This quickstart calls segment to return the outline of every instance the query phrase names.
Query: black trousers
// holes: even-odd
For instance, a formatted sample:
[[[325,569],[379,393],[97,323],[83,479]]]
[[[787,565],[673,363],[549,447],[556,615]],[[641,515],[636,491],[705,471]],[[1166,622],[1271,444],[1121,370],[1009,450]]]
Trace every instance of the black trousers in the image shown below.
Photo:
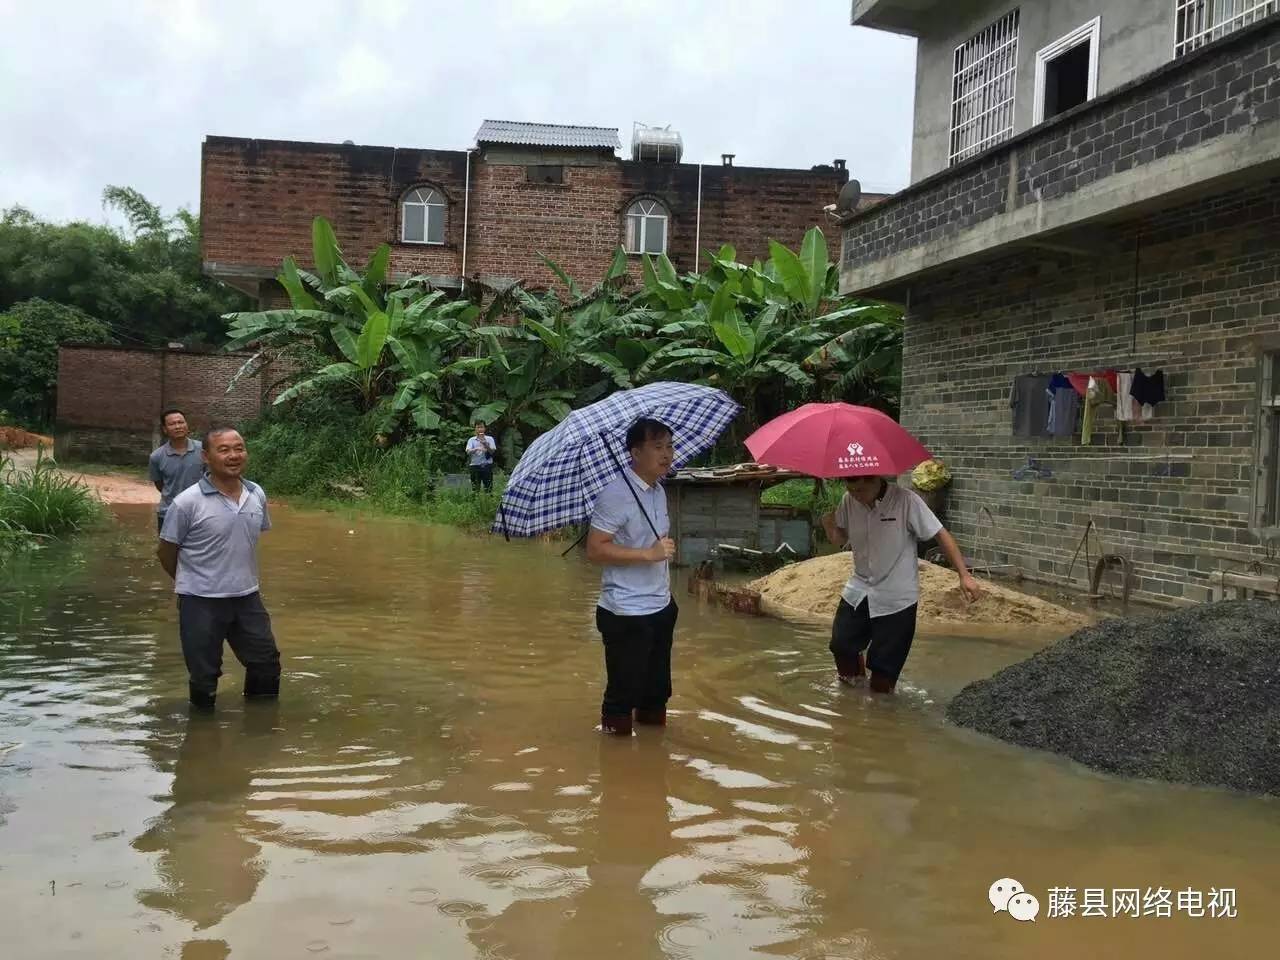
[[[229,644],[236,657],[246,670],[246,689],[278,680],[281,672],[279,652],[273,634],[269,615],[259,593],[232,598],[210,598],[179,594],[178,602],[180,638],[192,690],[215,694],[221,669],[224,641]]]
[[[483,484],[483,489],[487,492],[492,491],[493,475],[493,464],[491,464],[469,467],[473,489],[478,491]]]
[[[649,615],[627,616],[615,614],[601,607],[597,608],[596,621],[604,646],[607,680],[601,710],[603,716],[629,716],[634,709],[652,710],[664,708],[672,693],[671,676],[671,653],[678,608],[673,599],[664,610]]]
[[[901,611],[881,617],[870,617],[868,601],[864,599],[856,609],[842,598],[833,621],[830,649],[836,662],[837,670],[843,677],[855,674],[858,654],[867,650],[867,664],[870,671],[893,681],[897,680],[907,659],[916,629],[917,605],[913,605]]]

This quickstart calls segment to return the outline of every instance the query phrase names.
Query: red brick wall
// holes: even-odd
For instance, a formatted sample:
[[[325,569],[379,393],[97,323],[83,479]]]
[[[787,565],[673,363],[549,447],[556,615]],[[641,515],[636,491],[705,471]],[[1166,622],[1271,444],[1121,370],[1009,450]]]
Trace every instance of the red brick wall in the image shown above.
[[[460,273],[466,170],[466,152],[413,150],[208,137],[203,148],[201,223],[204,261],[219,267],[274,272],[287,254],[309,264],[311,220],[318,214],[330,219],[350,262],[362,264],[379,242],[393,243],[393,270],[455,276]],[[564,165],[564,185],[528,183],[524,165],[487,162],[477,153],[472,156],[466,273],[523,279],[535,286],[554,282],[536,254],[543,251],[586,286],[602,276],[622,238],[626,207],[640,195],[659,198],[670,212],[669,254],[679,269],[693,269],[697,230],[698,166],[610,160],[592,165]],[[829,167],[796,170],[703,166],[701,246],[707,250],[734,243],[741,258],[767,257],[769,238],[797,247],[809,226],[820,225],[835,253],[837,238],[823,211],[847,179],[847,172]],[[426,182],[438,187],[449,198],[445,246],[399,244],[399,200],[410,187]]]
[[[174,351],[85,347],[61,347],[59,353],[56,434],[71,441],[59,443],[58,455],[83,458],[144,456],[160,441],[159,416],[163,409],[173,406],[183,409],[194,432],[201,431],[216,422],[240,422],[255,417],[261,409],[264,391],[279,375],[269,366],[254,376],[243,378],[230,395],[227,386],[250,354],[205,354]]]
[[[203,145],[201,195],[202,257],[207,265],[277,269],[285,256],[294,255],[300,264],[311,265],[311,229],[314,216],[324,216],[333,223],[345,256],[354,265],[362,265],[380,242],[393,243],[393,270],[453,275],[459,273],[466,157],[462,151],[437,151],[208,137]],[[445,226],[445,245],[400,244],[399,197],[421,183],[437,187],[449,201]]]

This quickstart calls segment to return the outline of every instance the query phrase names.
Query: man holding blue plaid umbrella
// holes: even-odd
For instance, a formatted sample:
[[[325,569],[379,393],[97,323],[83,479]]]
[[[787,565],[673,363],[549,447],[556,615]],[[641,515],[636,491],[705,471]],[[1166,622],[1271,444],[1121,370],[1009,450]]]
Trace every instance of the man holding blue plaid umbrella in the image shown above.
[[[625,442],[632,462],[599,493],[591,519],[586,548],[588,560],[604,567],[596,621],[604,646],[607,681],[601,708],[602,732],[630,737],[633,719],[640,724],[663,725],[671,692],[671,653],[678,608],[671,595],[668,562],[675,557],[675,544],[670,538],[666,494],[659,481],[669,472],[674,456],[673,436],[666,424],[644,417],[629,428]]]
[[[670,656],[677,609],[671,598],[668,565],[675,555],[661,478],[711,448],[741,408],[724,391],[704,385],[658,382],[618,392],[572,413],[529,445],[510,476],[492,530],[507,537],[529,537],[570,525],[588,524],[587,551],[590,560],[605,567],[596,621],[604,642],[608,681],[602,705],[602,728],[608,733],[630,736],[633,722],[663,724],[671,691]]]

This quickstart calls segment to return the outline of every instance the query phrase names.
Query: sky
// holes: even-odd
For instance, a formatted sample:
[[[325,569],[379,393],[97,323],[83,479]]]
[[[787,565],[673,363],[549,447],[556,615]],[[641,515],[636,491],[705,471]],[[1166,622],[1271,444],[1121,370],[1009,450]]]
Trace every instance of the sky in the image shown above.
[[[168,211],[199,208],[200,145],[206,134],[464,150],[485,118],[619,127],[626,157],[633,121],[673,126],[684,137],[685,161],[719,163],[721,153],[735,152],[737,165],[802,167],[843,157],[866,190],[898,190],[908,183],[915,48],[913,40],[849,26],[849,0],[682,0],[345,0],[0,0],[0,210],[18,204],[47,219],[116,222],[100,205],[105,185],[132,186]]]

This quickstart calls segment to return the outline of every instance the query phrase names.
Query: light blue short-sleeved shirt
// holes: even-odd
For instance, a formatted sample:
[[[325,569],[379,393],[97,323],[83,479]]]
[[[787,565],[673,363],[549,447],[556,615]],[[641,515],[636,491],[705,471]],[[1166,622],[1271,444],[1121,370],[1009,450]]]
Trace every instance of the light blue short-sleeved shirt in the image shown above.
[[[242,481],[242,493],[238,502],[232,502],[205,477],[177,495],[166,514],[159,539],[179,546],[175,584],[176,594],[213,598],[246,596],[259,590],[257,547],[259,535],[271,527],[265,493],[261,487],[248,481]]]
[[[468,457],[469,466],[485,466],[493,463],[493,454],[496,450],[496,441],[491,435],[487,435],[482,439],[476,436],[471,437],[466,444],[466,452]]]
[[[627,548],[646,549],[658,542],[654,535],[654,528],[664,537],[669,534],[670,525],[665,491],[661,484],[648,485],[628,468],[601,491],[596,501],[590,527],[611,535],[614,543]],[[649,615],[663,610],[671,603],[670,580],[667,561],[653,563],[604,566],[599,606],[617,615],[630,616]],[[652,519],[652,529],[645,515]]]
[[[152,482],[161,484],[161,498],[156,512],[163,517],[176,495],[199,481],[204,474],[204,467],[201,441],[188,438],[186,451],[179,453],[167,441],[149,456],[149,475]]]

